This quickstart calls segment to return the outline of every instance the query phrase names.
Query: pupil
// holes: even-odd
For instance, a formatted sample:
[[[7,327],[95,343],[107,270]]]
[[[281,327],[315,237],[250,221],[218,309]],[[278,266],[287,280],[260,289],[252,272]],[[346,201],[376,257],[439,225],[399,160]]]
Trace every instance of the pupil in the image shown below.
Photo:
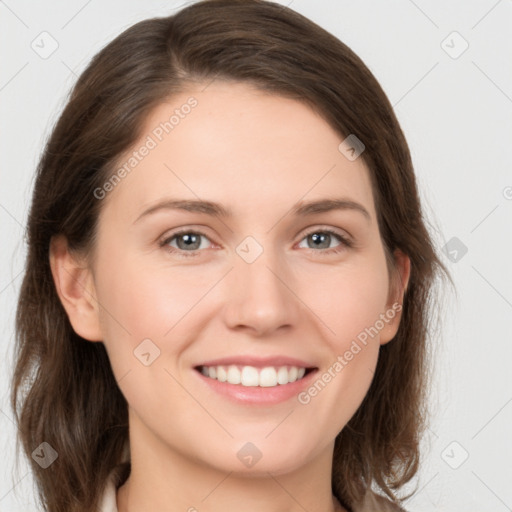
[[[191,245],[195,243],[197,243],[197,236],[193,234],[184,234],[186,235],[181,235],[181,237],[183,240],[185,244],[185,246],[190,248]]]
[[[313,234],[311,236],[317,247],[329,237],[331,236],[327,234]],[[320,240],[320,244],[315,243]],[[327,242],[327,246],[329,245]]]

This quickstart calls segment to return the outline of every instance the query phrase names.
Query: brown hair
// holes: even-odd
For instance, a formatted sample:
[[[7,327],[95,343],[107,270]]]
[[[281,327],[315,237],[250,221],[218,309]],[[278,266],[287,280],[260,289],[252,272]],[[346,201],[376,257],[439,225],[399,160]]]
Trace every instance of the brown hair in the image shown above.
[[[49,247],[52,236],[63,233],[71,249],[90,255],[102,202],[93,193],[113,174],[118,158],[136,142],[149,111],[193,82],[206,84],[216,78],[252,84],[263,91],[304,102],[318,112],[343,138],[354,133],[366,146],[361,156],[370,171],[380,232],[390,266],[394,249],[399,249],[411,259],[411,275],[404,299],[401,323],[395,339],[381,347],[375,375],[364,401],[336,439],[333,462],[332,491],[347,508],[358,502],[374,482],[394,501],[394,492],[413,477],[419,468],[419,442],[425,427],[429,370],[427,345],[434,297],[432,291],[436,276],[449,273],[437,257],[423,219],[409,149],[391,105],[381,87],[363,62],[343,43],[311,21],[288,8],[263,0],[204,0],[188,6],[172,16],[141,21],[123,32],[94,57],[71,91],[70,98],[50,136],[39,163],[27,228],[28,255],[16,315],[17,340],[11,399],[24,452],[30,461],[44,510],[52,512],[82,512],[94,509],[109,473],[121,460],[128,433],[127,403],[117,384],[103,343],[89,343],[74,332],[56,292],[49,264]],[[30,455],[44,441],[58,452],[58,459],[44,470]]]

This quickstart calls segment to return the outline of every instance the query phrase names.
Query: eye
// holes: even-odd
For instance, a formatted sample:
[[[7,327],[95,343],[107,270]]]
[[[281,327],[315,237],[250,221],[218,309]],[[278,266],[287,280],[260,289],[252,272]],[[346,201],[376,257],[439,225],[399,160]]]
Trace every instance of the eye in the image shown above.
[[[200,255],[200,249],[206,249],[208,245],[202,244],[201,239],[209,240],[205,234],[198,231],[184,229],[164,238],[158,245],[173,254],[177,254],[180,257],[194,257]],[[314,251],[326,254],[338,253],[353,246],[352,242],[342,234],[330,229],[318,229],[310,231],[301,240],[311,241],[312,245],[306,248],[313,249],[326,249],[328,250]],[[336,239],[340,242],[335,248],[330,248],[331,242]]]
[[[189,230],[182,230],[171,235],[160,242],[160,246],[165,248],[170,252],[179,254],[179,256],[188,257],[197,256],[200,254],[198,249],[204,249],[205,247],[201,245],[201,238],[208,239],[203,233]],[[177,247],[171,245],[176,239]],[[189,254],[183,254],[185,253],[191,253]]]
[[[330,229],[316,229],[306,234],[302,240],[311,241],[313,247],[309,246],[308,248],[312,248],[329,249],[321,252],[323,254],[327,254],[338,253],[353,246],[352,242],[345,236]],[[334,239],[338,239],[340,243],[333,248],[329,248],[330,244]]]

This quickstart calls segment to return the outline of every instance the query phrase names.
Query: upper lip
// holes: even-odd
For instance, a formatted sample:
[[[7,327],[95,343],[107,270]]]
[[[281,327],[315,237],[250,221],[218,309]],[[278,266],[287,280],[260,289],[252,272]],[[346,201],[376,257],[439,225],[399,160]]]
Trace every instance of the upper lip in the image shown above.
[[[250,366],[261,368],[271,366],[276,367],[287,366],[291,366],[307,368],[315,368],[315,366],[309,363],[299,359],[280,355],[278,356],[266,357],[244,356],[234,356],[215,359],[202,362],[198,366],[227,366],[231,365]]]

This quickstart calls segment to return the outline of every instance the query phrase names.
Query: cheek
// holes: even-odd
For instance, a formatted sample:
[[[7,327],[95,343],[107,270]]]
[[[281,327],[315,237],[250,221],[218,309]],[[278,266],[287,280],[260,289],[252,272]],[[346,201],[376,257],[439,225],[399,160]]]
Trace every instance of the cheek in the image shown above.
[[[173,266],[161,262],[155,263],[150,257],[116,254],[114,245],[104,249],[110,258],[103,258],[97,268],[96,274],[98,301],[101,305],[100,312],[104,340],[114,372],[118,378],[135,367],[138,371],[141,365],[137,355],[148,351],[158,357],[150,368],[175,366],[191,338],[191,332],[201,324],[198,312],[208,306],[209,297],[205,296],[218,279],[210,271],[199,271],[197,267]]]
[[[110,265],[106,262],[98,268],[97,274],[98,288],[98,300],[105,308],[104,315],[109,337],[113,341],[116,333],[129,331],[134,342],[139,338],[153,337],[160,339],[199,301],[204,293],[203,288],[212,284],[178,268],[159,268],[152,263],[150,258],[126,257],[115,258],[115,265]]]
[[[385,312],[388,290],[387,267],[378,259],[374,259],[371,264],[336,269],[324,282],[324,287],[315,286],[311,288],[307,303],[320,319],[318,325],[322,324],[327,351],[322,367],[312,385],[299,395],[298,400],[320,424],[324,425],[332,439],[355,413],[367,393],[373,378],[378,359],[380,344],[379,330],[381,314]]]
[[[321,268],[316,275],[310,273],[301,286],[304,300],[326,328],[324,332],[337,352],[346,350],[352,339],[364,338],[369,329],[373,336],[368,335],[368,341],[375,341],[378,345],[379,337],[372,328],[376,324],[381,327],[380,316],[385,311],[388,294],[388,279],[386,263],[380,258],[374,257],[352,265],[341,265],[337,268],[332,268],[327,275]]]
[[[375,251],[371,256],[352,265],[340,266],[322,278],[323,286],[313,286],[310,290],[307,302],[326,328],[322,327],[330,356],[318,376],[320,382],[304,396],[304,403],[321,391],[323,403],[327,403],[342,416],[337,424],[342,424],[350,418],[360,404],[370,386],[377,363],[380,345],[380,333],[384,325],[381,314],[385,314],[388,295],[388,280],[387,267],[382,253]],[[310,283],[319,282],[315,280],[315,276],[310,276]],[[337,404],[341,401],[345,407],[340,409]],[[316,277],[321,278],[320,271]]]
[[[176,366],[187,344],[189,322],[195,312],[194,308],[212,285],[212,276],[194,276],[193,272],[183,272],[183,268],[159,269],[144,262],[142,258],[123,258],[119,254],[114,265],[104,265],[98,268],[97,279],[101,285],[98,289],[98,297],[102,304],[102,320],[105,343],[113,371],[121,391],[130,405],[131,413],[135,415],[152,430],[157,431],[165,425],[165,434],[170,438],[182,436],[184,430],[188,434],[182,444],[193,450],[189,444],[204,434],[204,412],[191,397],[185,388],[177,383],[183,379]],[[187,411],[182,422],[176,419],[176,409]],[[144,356],[148,352],[149,365],[144,363]]]

